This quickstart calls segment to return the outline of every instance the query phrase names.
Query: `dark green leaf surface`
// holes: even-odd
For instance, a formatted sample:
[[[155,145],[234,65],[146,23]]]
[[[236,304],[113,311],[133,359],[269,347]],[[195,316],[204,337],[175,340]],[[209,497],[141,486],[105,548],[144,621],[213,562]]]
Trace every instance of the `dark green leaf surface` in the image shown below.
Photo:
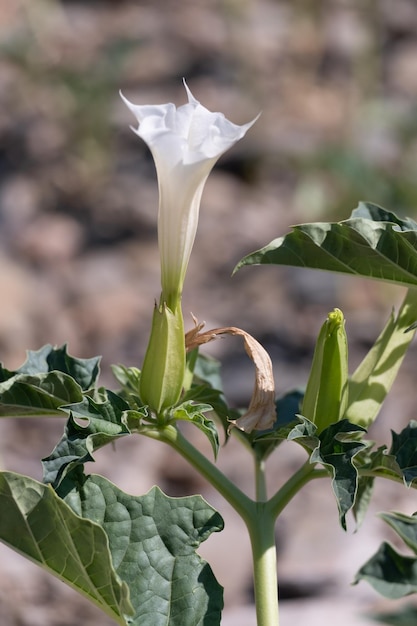
[[[210,404],[220,420],[224,430],[224,434],[227,442],[229,436],[230,420],[237,419],[240,415],[236,409],[231,409],[227,404],[224,396],[221,378],[221,363],[216,359],[198,353],[193,369],[194,383],[190,389],[185,394],[184,400],[193,400],[197,402]]]
[[[358,472],[353,462],[354,457],[367,445],[357,439],[365,431],[361,427],[351,424],[346,420],[341,420],[325,429],[320,435],[320,445],[313,452],[311,456],[311,462],[321,463],[328,468],[332,476],[332,487],[336,498],[339,511],[340,522],[343,528],[346,529],[346,515],[352,508],[355,502],[358,486]]]
[[[94,400],[87,396],[81,402],[64,407],[70,415],[62,438],[49,457],[42,460],[44,472],[44,481],[57,487],[67,472],[75,466],[94,460],[92,455],[94,451],[121,436],[128,435],[130,431],[127,425],[127,412],[129,408],[123,399],[112,392],[101,390],[101,401]]]
[[[399,434],[392,432],[392,445],[389,454],[393,456],[403,475],[405,483],[410,486],[417,477],[417,421],[413,420]]]
[[[298,416],[304,393],[300,390],[296,389],[289,392],[280,397],[276,401],[276,412],[277,418],[273,426],[269,431],[261,432],[254,431],[251,438],[251,445],[259,459],[266,459],[282,441],[287,440],[294,429],[300,425],[306,423]],[[316,432],[313,427],[312,431]]]
[[[33,374],[46,373],[57,370],[64,373],[73,378],[80,386],[85,391],[93,387],[99,375],[99,369],[100,357],[95,357],[88,359],[81,359],[73,357],[68,354],[66,345],[56,348],[48,344],[37,351],[28,351],[26,361],[16,372],[16,374]]]
[[[24,417],[33,416],[64,415],[58,407],[73,402],[79,402],[82,398],[82,391],[79,385],[69,375],[56,371],[48,373],[34,374],[16,374],[0,384],[0,416]]]
[[[360,527],[368,510],[371,499],[373,493],[374,483],[375,482],[373,477],[365,476],[360,476],[358,479],[358,483],[356,496],[352,510],[356,523],[358,529]]]
[[[121,386],[121,390],[119,393],[127,402],[132,410],[143,409],[143,404],[140,399],[139,394],[140,370],[134,367],[127,367],[119,364],[117,365],[112,365],[111,368],[114,376]]]
[[[213,407],[208,404],[197,404],[192,401],[186,401],[176,407],[173,410],[172,416],[173,420],[182,420],[187,421],[193,424],[205,434],[209,440],[213,450],[214,457],[216,458],[219,450],[219,441],[218,432],[214,421],[206,417],[204,413],[212,411]]]
[[[100,526],[75,514],[68,505],[59,498],[52,489],[30,478],[9,472],[0,472],[0,540],[70,585],[88,598],[101,608],[119,624],[127,624],[123,616],[133,613],[129,600],[128,586],[121,581],[113,568],[106,534]]]
[[[409,557],[401,555],[389,544],[384,542],[380,547],[376,554],[362,567],[357,574],[354,582],[357,583],[361,580],[366,580],[377,591],[382,595],[389,598],[394,599],[400,598],[417,592],[417,560],[413,557]]]
[[[369,470],[377,470],[380,477],[388,476],[403,478],[403,473],[396,460],[395,456],[388,453],[385,444],[369,454],[368,459],[363,464],[363,468]]]
[[[417,223],[409,219],[401,220],[396,215],[369,203],[362,203],[353,212],[350,219],[336,223],[314,223],[295,226],[292,232],[283,237],[279,237],[263,248],[247,256],[236,265],[235,272],[244,265],[263,264],[275,264],[318,269],[372,278],[409,286],[417,286]]]
[[[109,543],[115,569],[121,579],[129,585],[131,598],[135,611],[134,619],[130,623],[136,626],[219,626],[223,606],[222,589],[216,580],[210,567],[194,551],[212,533],[223,529],[222,517],[201,497],[171,498],[164,495],[158,487],[152,488],[146,495],[137,497],[129,496],[101,476],[92,476],[81,478],[78,470],[78,479],[72,483],[70,474],[60,488],[67,502],[75,512],[100,524],[109,536]]]
[[[417,519],[416,515],[409,516],[398,512],[392,512],[388,513],[381,513],[380,516],[401,538],[410,549],[417,555]]]
[[[366,580],[381,594],[390,598],[399,598],[417,592],[417,556],[405,556],[399,553],[389,544],[383,543],[375,554],[359,571],[355,579],[356,583],[362,580]],[[393,513],[383,513],[379,516],[392,528],[414,554],[417,555],[417,515],[408,516],[401,513],[391,512]]]
[[[63,414],[59,407],[63,405],[81,401],[83,396],[82,392],[91,389],[94,385],[99,374],[99,357],[88,359],[78,359],[68,355],[65,345],[59,348],[55,348],[49,344],[37,351],[28,351],[27,361],[16,371],[9,371],[0,365],[0,416],[11,416],[18,417],[58,415]]]

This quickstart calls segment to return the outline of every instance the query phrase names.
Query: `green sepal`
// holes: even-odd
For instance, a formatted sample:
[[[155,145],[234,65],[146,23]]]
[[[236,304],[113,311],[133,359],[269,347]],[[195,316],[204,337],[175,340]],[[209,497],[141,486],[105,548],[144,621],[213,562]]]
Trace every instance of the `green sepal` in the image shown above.
[[[143,365],[140,381],[140,396],[144,404],[148,405],[158,416],[163,416],[164,412],[176,405],[180,397],[184,381],[186,357],[182,311],[179,304],[173,312],[164,302],[159,306],[155,306],[153,317],[151,333]]]
[[[335,309],[328,316],[321,329],[316,343],[311,370],[305,393],[301,411],[302,415],[316,425],[318,434],[331,424],[337,422],[344,417],[348,398],[348,351],[344,317],[340,309]]]

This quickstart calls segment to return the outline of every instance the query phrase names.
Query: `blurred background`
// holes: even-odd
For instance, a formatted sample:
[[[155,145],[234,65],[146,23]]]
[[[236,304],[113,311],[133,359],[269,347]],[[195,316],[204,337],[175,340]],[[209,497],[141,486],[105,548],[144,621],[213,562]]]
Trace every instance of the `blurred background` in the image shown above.
[[[154,165],[147,147],[128,127],[136,122],[117,94],[120,89],[135,104],[186,103],[182,77],[202,104],[241,125],[263,112],[244,140],[221,158],[210,177],[203,196],[200,225],[182,300],[189,328],[192,312],[209,327],[234,325],[246,329],[265,345],[272,355],[279,393],[306,382],[316,335],[329,310],[337,306],[346,314],[352,369],[369,348],[403,291],[374,282],[281,267],[245,268],[231,279],[232,269],[240,258],[288,231],[292,223],[347,219],[360,200],[369,200],[399,214],[417,218],[417,3],[413,0],[155,0],[133,2],[128,0],[0,0],[0,360],[11,370],[24,362],[26,349],[37,349],[46,343],[68,343],[70,353],[82,358],[102,354],[102,384],[115,386],[109,367],[112,362],[140,366],[146,346],[154,301],[160,291],[156,225],[158,199]],[[337,509],[324,482],[300,493],[278,524],[283,623],[331,623],[337,614],[338,623],[363,626],[370,611],[396,608],[397,603],[385,603],[364,585],[350,589],[355,572],[389,533],[372,513],[358,534],[344,533],[337,527]],[[98,453],[96,466],[87,469],[101,472],[132,493],[142,494],[156,482],[171,496],[201,491],[226,519],[226,530],[201,549],[226,589],[225,626],[253,624],[250,553],[244,529],[231,510],[171,451],[137,439]],[[5,626],[61,626],[111,624],[95,608],[0,545],[0,623]],[[48,455],[63,429],[63,420],[4,420],[0,425],[2,466],[41,478],[39,458]],[[223,363],[226,393],[233,406],[244,406],[252,395],[253,371],[237,339],[223,339],[209,349]],[[415,354],[413,347],[372,437],[388,444],[390,427],[397,429],[415,416],[413,391]],[[236,482],[251,492],[251,459],[232,444],[221,451],[220,463]],[[271,462],[271,488],[275,489],[305,457],[294,447],[283,445]],[[375,510],[386,507],[412,512],[417,508],[414,494],[382,485],[376,493]]]

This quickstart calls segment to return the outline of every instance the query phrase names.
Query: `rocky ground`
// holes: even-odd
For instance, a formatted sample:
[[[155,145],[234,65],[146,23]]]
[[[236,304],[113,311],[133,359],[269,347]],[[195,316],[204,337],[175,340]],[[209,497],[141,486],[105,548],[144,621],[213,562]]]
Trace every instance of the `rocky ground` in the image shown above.
[[[413,0],[352,2],[347,0],[261,0],[257,2],[229,0],[67,1],[0,0],[0,358],[10,370],[24,361],[26,349],[67,342],[71,353],[81,357],[103,354],[103,383],[112,386],[110,363],[140,364],[145,350],[154,298],[160,293],[156,227],[157,190],[154,169],[148,150],[128,128],[134,120],[117,95],[120,87],[129,99],[138,103],[186,102],[181,80],[185,76],[195,96],[212,110],[222,110],[232,121],[243,124],[262,111],[262,115],[247,137],[220,160],[209,180],[203,198],[201,221],[184,294],[184,312],[192,312],[209,327],[236,325],[254,334],[271,351],[279,392],[306,382],[315,336],[328,311],[338,305],[346,315],[353,368],[401,297],[401,290],[363,281],[285,268],[246,268],[231,279],[232,267],[244,255],[288,231],[290,223],[347,218],[361,198],[414,218],[417,201],[417,139],[416,110],[417,6]],[[283,624],[333,623],[363,626],[367,612],[389,606],[364,585],[349,587],[356,571],[388,533],[372,512],[360,532],[344,534],[337,524],[337,510],[329,492],[320,483],[300,493],[277,524]],[[175,454],[146,440],[118,444],[116,451],[100,451],[93,471],[103,473],[128,492],[141,494],[156,482],[173,495],[201,491],[226,519],[226,529],[201,548],[226,590],[225,626],[253,626],[250,555],[245,531],[233,512]],[[0,623],[5,626],[89,626],[111,623],[76,595],[0,545]],[[3,420],[0,425],[2,465],[40,478],[39,458],[48,454],[64,428],[61,420]],[[415,352],[413,348],[373,435],[379,441],[388,441],[389,430],[415,417],[413,389]],[[231,403],[245,405],[252,391],[252,370],[237,340],[225,339],[210,349],[224,363],[225,387]],[[251,460],[233,443],[221,451],[220,463],[241,486],[251,491]],[[373,511],[388,507],[411,513],[417,508],[412,493],[383,486],[377,492]],[[283,481],[300,461],[299,452],[288,444],[271,460],[270,485]]]

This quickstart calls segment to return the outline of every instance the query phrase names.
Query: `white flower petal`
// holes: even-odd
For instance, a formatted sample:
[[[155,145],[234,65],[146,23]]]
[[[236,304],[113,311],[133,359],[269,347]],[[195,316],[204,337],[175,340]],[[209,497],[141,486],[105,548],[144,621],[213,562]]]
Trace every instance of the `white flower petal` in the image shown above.
[[[177,300],[180,295],[197,227],[201,195],[206,180],[217,159],[236,142],[241,139],[258,118],[242,126],[236,125],[226,119],[222,113],[213,113],[200,104],[193,95],[184,80],[188,103],[177,108],[171,103],[159,105],[134,105],[120,92],[122,99],[137,119],[139,126],[133,131],[146,142],[153,155],[157,171],[160,196],[158,227],[161,261],[163,294],[169,299],[175,292]]]

